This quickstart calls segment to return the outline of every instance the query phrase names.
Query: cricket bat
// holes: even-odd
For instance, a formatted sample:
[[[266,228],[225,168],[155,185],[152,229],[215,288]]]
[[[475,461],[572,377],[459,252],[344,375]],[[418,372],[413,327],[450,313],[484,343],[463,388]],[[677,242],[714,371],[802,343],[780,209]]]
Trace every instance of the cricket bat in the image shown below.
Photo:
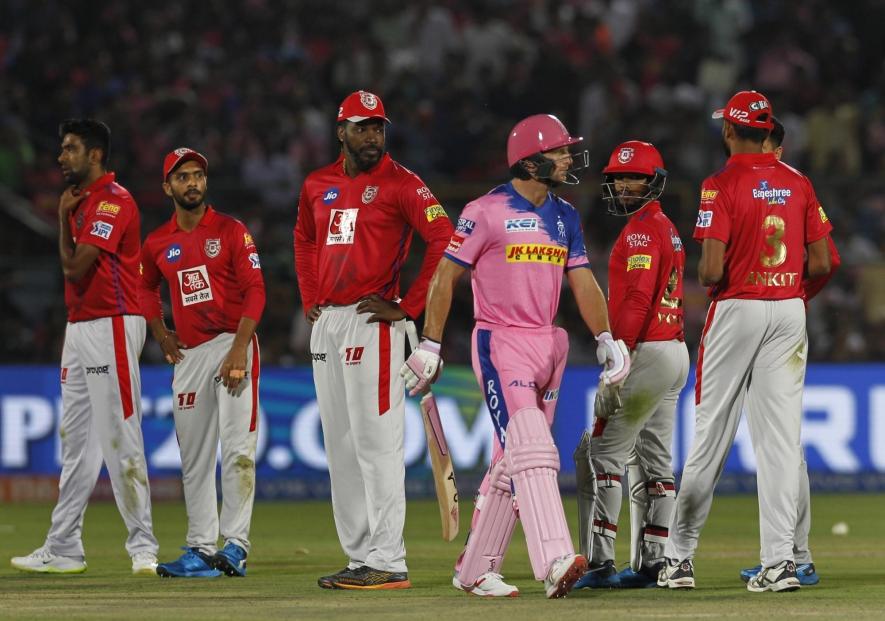
[[[457,537],[459,530],[459,498],[453,466],[436,402],[432,392],[428,391],[421,399],[420,406],[428,449],[431,460],[431,466],[440,515],[443,540],[452,541]],[[407,322],[406,329],[411,349],[415,350],[418,345],[418,337],[414,323]]]

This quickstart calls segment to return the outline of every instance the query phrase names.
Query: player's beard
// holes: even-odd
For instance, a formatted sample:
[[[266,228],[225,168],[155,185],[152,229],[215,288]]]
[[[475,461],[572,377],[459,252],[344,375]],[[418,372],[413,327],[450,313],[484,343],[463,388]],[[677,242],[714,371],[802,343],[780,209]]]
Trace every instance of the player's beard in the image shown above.
[[[204,193],[197,190],[189,190],[181,195],[173,191],[173,198],[178,206],[188,211],[194,211],[202,205],[204,201]]]
[[[365,145],[360,149],[356,149],[345,136],[343,144],[345,149],[360,171],[364,172],[372,168],[380,161],[384,154],[385,150],[383,145],[379,146]]]
[[[72,167],[66,170],[62,168],[62,174],[64,179],[67,184],[79,187],[86,178],[87,177],[88,169],[79,170]]]

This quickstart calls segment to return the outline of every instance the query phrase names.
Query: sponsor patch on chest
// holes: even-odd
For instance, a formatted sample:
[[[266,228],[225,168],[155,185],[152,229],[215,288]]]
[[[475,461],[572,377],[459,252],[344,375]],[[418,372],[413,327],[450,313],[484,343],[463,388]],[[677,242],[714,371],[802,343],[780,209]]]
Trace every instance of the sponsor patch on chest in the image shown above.
[[[180,292],[183,306],[187,306],[201,303],[213,300],[213,295],[207,269],[205,265],[201,265],[196,267],[177,271],[180,288]]]
[[[505,258],[508,263],[526,262],[545,263],[557,265],[564,265],[567,257],[567,250],[559,246],[540,244],[510,244],[506,246]]]
[[[326,245],[349,244],[354,244],[355,226],[359,209],[353,208],[347,209],[332,209],[330,214]]]
[[[534,232],[538,231],[538,218],[518,218],[516,219],[509,219],[505,220],[505,232],[509,233]]]

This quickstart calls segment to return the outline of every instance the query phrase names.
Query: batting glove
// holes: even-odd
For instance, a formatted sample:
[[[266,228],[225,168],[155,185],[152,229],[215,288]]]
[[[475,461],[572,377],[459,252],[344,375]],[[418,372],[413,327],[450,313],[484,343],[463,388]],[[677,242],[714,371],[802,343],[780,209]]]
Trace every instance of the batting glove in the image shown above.
[[[426,393],[429,389],[429,385],[436,381],[443,367],[443,362],[440,356],[440,343],[423,338],[417,348],[413,351],[400,370],[400,375],[404,380],[410,396],[414,396],[420,393]]]
[[[614,385],[622,383],[628,375],[630,370],[630,358],[628,349],[622,340],[614,340],[610,332],[602,332],[596,337],[597,343],[597,360],[604,367],[600,377],[605,385]]]

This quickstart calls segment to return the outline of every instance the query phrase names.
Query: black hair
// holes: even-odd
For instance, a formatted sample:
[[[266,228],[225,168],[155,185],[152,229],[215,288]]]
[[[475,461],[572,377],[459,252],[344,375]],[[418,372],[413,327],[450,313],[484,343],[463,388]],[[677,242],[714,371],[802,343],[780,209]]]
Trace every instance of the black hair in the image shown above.
[[[734,129],[736,135],[739,139],[761,144],[769,135],[769,130],[764,128],[752,127],[743,126],[735,123],[731,123]],[[765,120],[765,115],[760,115],[759,120]]]
[[[102,152],[101,163],[102,167],[107,168],[110,154],[110,142],[111,132],[109,127],[104,123],[95,119],[87,118],[85,119],[69,119],[62,122],[59,126],[59,138],[63,139],[65,135],[70,134],[78,136],[84,144],[87,151],[94,149],[100,149]]]
[[[531,174],[528,172],[522,163],[522,159],[509,168],[511,176],[517,179],[524,180],[528,180],[532,178]]]
[[[771,119],[773,124],[773,128],[769,135],[769,140],[774,149],[782,145],[785,135],[785,127],[776,117],[772,116]]]

